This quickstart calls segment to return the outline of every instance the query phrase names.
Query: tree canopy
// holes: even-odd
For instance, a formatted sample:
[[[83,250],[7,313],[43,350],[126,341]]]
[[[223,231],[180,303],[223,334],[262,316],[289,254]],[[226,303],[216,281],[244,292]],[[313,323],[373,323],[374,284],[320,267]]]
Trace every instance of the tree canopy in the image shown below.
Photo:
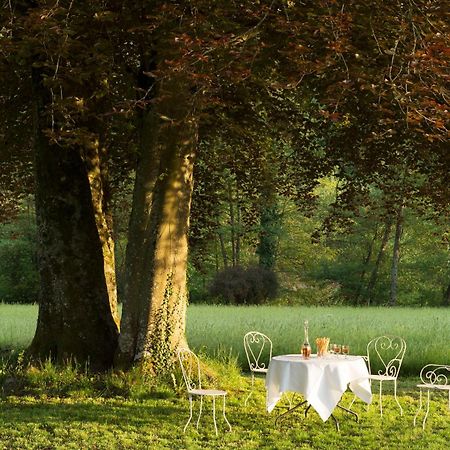
[[[39,323],[30,353],[62,360],[71,355],[104,369],[115,361],[124,367],[138,360],[148,360],[153,371],[161,371],[179,346],[185,345],[184,328],[187,299],[186,279],[189,226],[192,216],[207,223],[205,212],[213,216],[216,199],[228,192],[233,181],[237,193],[250,201],[237,203],[249,223],[276,214],[275,194],[291,195],[302,209],[314,201],[313,190],[321,176],[334,175],[339,179],[334,212],[326,227],[345,220],[348,212],[370,202],[370,188],[383,191],[385,212],[397,214],[399,227],[402,209],[407,203],[417,208],[444,210],[449,201],[448,106],[448,21],[443,0],[371,1],[350,0],[192,1],[158,1],[85,3],[44,1],[9,1],[1,7],[0,62],[2,127],[1,142],[1,221],[12,216],[22,193],[36,193],[41,286]],[[116,288],[111,200],[134,180],[123,290],[123,311],[120,333],[116,307]],[[190,209],[196,176],[199,189]],[[209,217],[209,232],[219,224]],[[28,181],[34,171],[34,184]],[[211,189],[218,182],[223,188]],[[96,340],[96,352],[90,350]]]

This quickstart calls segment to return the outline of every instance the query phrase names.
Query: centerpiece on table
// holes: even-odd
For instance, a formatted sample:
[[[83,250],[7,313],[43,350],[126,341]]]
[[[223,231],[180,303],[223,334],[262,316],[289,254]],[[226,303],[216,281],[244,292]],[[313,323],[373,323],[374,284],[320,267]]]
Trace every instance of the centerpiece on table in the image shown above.
[[[309,359],[309,358],[311,354],[311,347],[309,341],[308,330],[309,326],[308,324],[308,320],[304,320],[304,342],[301,349],[301,353],[304,359]]]
[[[316,341],[317,355],[319,357],[326,356],[328,353],[328,348],[330,340],[330,338],[326,337],[318,337],[320,338],[316,338],[315,343]]]

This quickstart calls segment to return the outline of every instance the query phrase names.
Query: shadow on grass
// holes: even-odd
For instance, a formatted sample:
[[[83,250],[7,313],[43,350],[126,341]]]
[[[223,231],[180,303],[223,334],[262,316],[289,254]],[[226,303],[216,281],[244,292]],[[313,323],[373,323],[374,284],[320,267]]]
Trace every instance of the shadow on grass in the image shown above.
[[[65,401],[60,403],[43,401],[23,402],[13,402],[7,401],[1,403],[0,414],[0,421],[4,423],[15,423],[22,422],[26,423],[59,422],[71,422],[75,421],[92,422],[105,425],[118,426],[126,422],[128,426],[137,427],[159,420],[172,420],[182,414],[182,409],[167,401],[160,405],[148,404],[120,404],[119,401],[112,403],[103,402],[96,404],[85,402],[70,402]]]
[[[257,391],[252,401],[245,408],[241,397],[232,396],[227,403],[226,412],[233,428],[232,433],[226,433],[220,410],[217,415],[219,436],[215,436],[212,420],[211,402],[205,402],[200,429],[196,430],[195,424],[199,405],[196,401],[193,421],[184,435],[182,430],[189,416],[189,403],[186,397],[179,398],[146,400],[142,402],[120,399],[40,399],[11,397],[5,401],[0,401],[0,444],[8,443],[14,449],[54,448],[139,449],[186,449],[237,448],[241,450],[280,449],[300,448],[305,449],[350,450],[369,449],[442,450],[450,437],[446,427],[448,423],[447,404],[441,400],[433,402],[431,419],[425,432],[419,427],[413,428],[411,422],[417,406],[416,398],[407,396],[400,398],[406,413],[401,417],[392,396],[387,395],[383,403],[385,415],[380,417],[377,402],[367,411],[364,403],[355,404],[355,408],[360,415],[360,423],[356,423],[352,417],[341,411],[335,411],[341,427],[341,433],[336,432],[333,420],[323,422],[312,409],[305,420],[302,409],[275,426],[275,417],[285,409],[279,408],[269,415],[265,410],[264,390]],[[348,392],[343,399],[344,406],[351,401],[352,395]]]

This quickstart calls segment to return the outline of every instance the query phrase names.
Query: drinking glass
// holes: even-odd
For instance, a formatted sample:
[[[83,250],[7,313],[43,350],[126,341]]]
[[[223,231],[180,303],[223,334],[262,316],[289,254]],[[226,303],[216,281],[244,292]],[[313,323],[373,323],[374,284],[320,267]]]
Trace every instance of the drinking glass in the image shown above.
[[[333,353],[338,354],[342,353],[341,352],[341,346],[338,344],[332,344],[332,349]]]
[[[342,354],[347,355],[349,354],[349,345],[342,345]]]

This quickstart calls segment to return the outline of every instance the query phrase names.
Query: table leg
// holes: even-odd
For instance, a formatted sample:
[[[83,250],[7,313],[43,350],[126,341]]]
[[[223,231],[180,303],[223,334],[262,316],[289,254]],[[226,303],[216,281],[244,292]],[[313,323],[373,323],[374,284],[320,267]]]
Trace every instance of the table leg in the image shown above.
[[[332,417],[334,421],[336,426],[336,430],[339,432],[340,431],[339,424],[338,420],[336,418],[332,413],[331,416]]]
[[[306,419],[309,409],[310,409],[312,405],[311,404],[309,405],[308,406],[305,410],[305,413],[304,414]]]
[[[297,409],[308,402],[306,400],[299,403],[278,416],[275,421],[275,425],[277,425],[278,421],[285,416],[290,413]],[[359,423],[359,417],[357,413],[353,411],[338,404],[337,407],[355,416],[355,421]],[[331,415],[331,416],[335,423],[336,429],[339,433],[340,430],[339,423],[336,417],[332,414]],[[304,414],[306,419],[309,409],[310,409],[312,405],[310,403],[306,408]]]
[[[299,403],[278,416],[275,421],[275,425],[277,425],[278,421],[283,417],[297,409],[308,402],[306,400]]]
[[[349,409],[338,404],[337,407],[338,407],[343,410],[355,416],[355,421],[358,422],[359,422],[359,417],[357,413]]]

